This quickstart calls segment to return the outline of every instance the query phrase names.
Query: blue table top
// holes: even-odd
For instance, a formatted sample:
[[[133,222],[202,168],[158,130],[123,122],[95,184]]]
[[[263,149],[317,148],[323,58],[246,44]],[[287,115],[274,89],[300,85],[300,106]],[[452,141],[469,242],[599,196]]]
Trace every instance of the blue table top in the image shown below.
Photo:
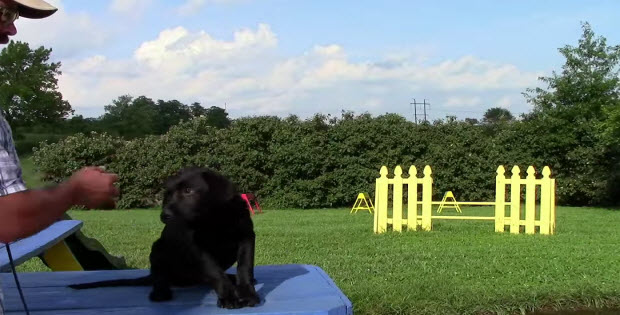
[[[262,303],[255,307],[248,307],[232,310],[217,308],[217,297],[214,291],[206,286],[173,289],[174,297],[172,301],[160,303],[150,302],[148,298],[151,287],[123,287],[76,290],[66,287],[71,284],[111,279],[140,277],[148,274],[148,270],[125,270],[103,271],[19,273],[19,277],[29,309],[32,314],[150,314],[309,314],[352,315],[352,304],[348,299],[320,267],[309,265],[268,265],[255,267],[256,289]],[[0,277],[5,296],[5,305],[7,314],[23,314],[23,306],[11,274],[3,273]],[[228,272],[234,272],[234,267]]]

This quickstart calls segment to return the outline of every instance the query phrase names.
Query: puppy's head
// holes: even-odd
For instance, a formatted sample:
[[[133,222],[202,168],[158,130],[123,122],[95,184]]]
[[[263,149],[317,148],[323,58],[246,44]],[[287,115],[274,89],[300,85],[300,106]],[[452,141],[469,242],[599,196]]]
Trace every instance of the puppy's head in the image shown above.
[[[180,220],[188,222],[192,222],[202,216],[208,215],[210,212],[215,211],[224,203],[234,198],[235,190],[231,182],[223,176],[211,170],[202,168],[186,168],[179,171],[176,175],[172,176],[166,181],[165,188],[162,211],[160,218],[163,223],[167,223],[170,220]]]

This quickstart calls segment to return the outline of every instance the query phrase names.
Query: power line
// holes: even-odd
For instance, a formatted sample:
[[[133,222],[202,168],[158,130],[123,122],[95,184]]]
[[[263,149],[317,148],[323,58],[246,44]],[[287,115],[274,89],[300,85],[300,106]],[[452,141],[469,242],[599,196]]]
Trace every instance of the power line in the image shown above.
[[[445,108],[438,108],[440,109],[434,108],[434,111],[446,113],[458,112],[461,113],[470,113],[483,114],[486,112],[482,111],[464,110],[456,110]]]

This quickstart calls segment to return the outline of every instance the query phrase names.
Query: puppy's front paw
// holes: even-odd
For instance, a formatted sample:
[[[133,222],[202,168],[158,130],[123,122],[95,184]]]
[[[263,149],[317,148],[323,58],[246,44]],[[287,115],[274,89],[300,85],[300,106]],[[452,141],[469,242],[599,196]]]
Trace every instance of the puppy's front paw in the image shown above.
[[[234,309],[241,308],[242,306],[239,300],[234,296],[227,296],[229,297],[219,298],[217,303],[218,307],[223,308],[230,309]]]
[[[168,301],[172,299],[172,291],[169,289],[165,289],[167,290],[162,289],[162,290],[152,290],[149,296],[149,299],[154,302],[159,302]]]
[[[247,286],[241,286],[237,287],[237,294],[242,305],[245,306],[250,306],[252,307],[260,303],[260,299],[258,295],[255,290],[254,286],[250,285],[245,285]]]

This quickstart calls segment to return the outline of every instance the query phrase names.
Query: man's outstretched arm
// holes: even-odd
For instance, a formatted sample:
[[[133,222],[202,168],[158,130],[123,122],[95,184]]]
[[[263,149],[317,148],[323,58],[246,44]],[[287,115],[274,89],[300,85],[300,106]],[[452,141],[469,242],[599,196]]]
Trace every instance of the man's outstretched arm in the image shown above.
[[[118,190],[114,185],[118,178],[115,174],[104,173],[101,169],[92,167],[80,170],[67,181],[55,187],[38,190],[29,190],[0,197],[0,242],[6,243],[32,235],[50,225],[59,219],[61,215],[74,205],[82,205],[88,208],[94,208],[102,206],[108,207],[114,204],[114,199],[118,194]]]
[[[0,197],[0,242],[7,243],[14,240],[32,235],[50,225],[59,219],[62,214],[74,205],[74,193],[69,183],[65,183],[53,188],[38,190],[28,190]]]

